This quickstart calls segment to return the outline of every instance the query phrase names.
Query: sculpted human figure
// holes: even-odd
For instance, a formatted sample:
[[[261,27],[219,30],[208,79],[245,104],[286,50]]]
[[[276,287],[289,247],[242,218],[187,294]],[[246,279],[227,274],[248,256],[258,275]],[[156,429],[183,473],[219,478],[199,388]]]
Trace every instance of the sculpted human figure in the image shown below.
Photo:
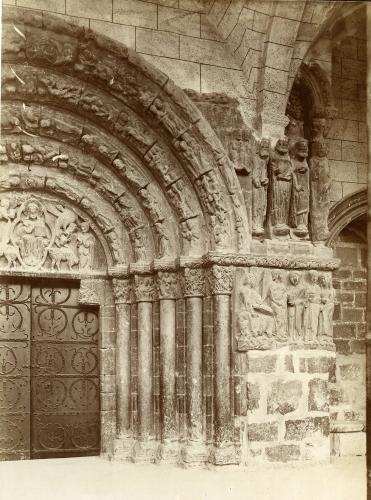
[[[270,140],[262,138],[260,142],[257,154],[254,155],[253,160],[252,183],[252,234],[255,236],[260,236],[264,235],[264,228],[267,206],[267,198],[268,176],[267,168],[270,152]]]
[[[294,145],[292,158],[293,170],[293,195],[292,218],[292,225],[294,228],[294,234],[301,238],[305,238],[308,234],[309,197],[309,169],[307,161],[308,153],[308,145],[306,139],[300,139]]]
[[[274,325],[276,334],[280,338],[287,337],[287,293],[285,284],[283,283],[282,274],[281,270],[272,270],[271,277],[272,275],[272,280],[269,288],[267,298],[268,298],[268,302],[273,312],[274,318]]]
[[[321,303],[321,289],[318,283],[319,279],[318,271],[313,270],[309,272],[309,274],[308,297],[307,301],[308,305],[308,315],[307,320],[305,340],[310,341],[318,340],[319,324],[319,318]]]
[[[289,284],[287,300],[288,310],[288,331],[290,340],[295,341],[303,339],[304,327],[306,322],[307,310],[307,306],[305,296],[305,289],[301,284],[301,274],[296,271],[289,272]]]
[[[329,237],[328,223],[328,219],[330,204],[329,192],[331,183],[329,164],[327,157],[327,146],[324,139],[319,139],[312,142],[312,156],[309,163],[310,175],[311,202],[310,206],[311,220],[311,237],[314,242],[319,242],[324,241]]]
[[[239,337],[248,340],[250,336],[255,336],[262,335],[270,330],[269,324],[272,314],[272,310],[264,304],[262,298],[256,290],[256,276],[250,273],[246,275],[239,292],[238,300],[239,298],[238,325]]]
[[[82,222],[80,228],[81,229],[77,236],[77,248],[79,259],[79,263],[80,269],[91,269],[93,265],[94,251],[95,243],[94,236],[90,232],[90,226],[89,222]]]
[[[319,334],[320,340],[323,340],[331,342],[333,337],[333,317],[335,301],[335,291],[332,286],[331,276],[327,276],[324,274],[319,275],[319,283],[321,287],[321,301],[319,321]]]
[[[288,235],[290,230],[288,224],[289,218],[293,176],[291,160],[288,153],[288,141],[286,137],[278,140],[274,150],[271,155],[269,163],[270,191],[270,222],[275,236],[284,236]]]

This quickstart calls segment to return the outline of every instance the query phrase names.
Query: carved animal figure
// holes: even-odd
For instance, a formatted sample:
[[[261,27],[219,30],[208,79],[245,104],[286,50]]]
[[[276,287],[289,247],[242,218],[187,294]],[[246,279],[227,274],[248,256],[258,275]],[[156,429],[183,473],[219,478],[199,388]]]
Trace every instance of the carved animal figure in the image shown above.
[[[4,256],[7,261],[7,268],[16,267],[17,260],[19,263],[19,252],[18,248],[10,244],[6,243],[0,243],[0,257]]]
[[[51,258],[51,270],[55,269],[60,270],[61,262],[66,262],[70,271],[73,266],[78,264],[78,259],[72,248],[68,247],[62,247],[58,248],[54,247],[49,249],[49,254]]]

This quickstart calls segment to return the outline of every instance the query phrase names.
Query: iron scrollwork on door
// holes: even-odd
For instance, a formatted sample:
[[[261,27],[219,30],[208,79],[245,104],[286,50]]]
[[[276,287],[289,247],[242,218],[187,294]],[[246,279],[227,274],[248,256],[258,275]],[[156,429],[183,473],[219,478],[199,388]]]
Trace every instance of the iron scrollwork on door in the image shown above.
[[[73,288],[33,288],[32,295],[32,351],[33,355],[32,368],[32,456],[36,458],[70,456],[99,453],[100,438],[99,427],[99,372],[98,341],[99,323],[98,316],[95,310],[78,306],[78,290]]]

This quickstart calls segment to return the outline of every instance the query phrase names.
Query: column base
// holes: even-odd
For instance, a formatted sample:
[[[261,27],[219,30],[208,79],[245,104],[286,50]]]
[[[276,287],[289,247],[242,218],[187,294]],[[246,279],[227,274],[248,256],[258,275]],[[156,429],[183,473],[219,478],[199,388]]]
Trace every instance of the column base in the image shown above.
[[[117,436],[114,442],[114,448],[113,459],[121,461],[132,461],[133,447],[135,442],[132,436]]]
[[[210,461],[215,465],[234,465],[239,464],[239,456],[236,449],[235,444],[226,443],[219,445],[214,445],[213,449],[212,449],[210,457]]]
[[[205,465],[208,461],[209,451],[206,445],[201,441],[189,441],[182,449],[181,454],[184,467],[197,467],[197,466],[201,467]]]
[[[159,446],[157,459],[156,461],[160,463],[177,464],[180,462],[180,454],[179,445],[178,441],[163,441]]]
[[[148,439],[150,440],[137,440],[134,444],[132,450],[132,454],[131,458],[132,462],[145,464],[148,463],[154,463],[158,460],[159,452],[159,442],[153,439],[154,440]]]

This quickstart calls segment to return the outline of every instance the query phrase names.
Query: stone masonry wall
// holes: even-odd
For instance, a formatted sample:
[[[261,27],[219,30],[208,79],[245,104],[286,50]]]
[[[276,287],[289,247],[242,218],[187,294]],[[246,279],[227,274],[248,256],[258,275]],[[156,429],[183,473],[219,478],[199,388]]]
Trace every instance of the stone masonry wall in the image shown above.
[[[333,181],[330,201],[335,202],[352,193],[366,186],[367,170],[366,88],[366,35],[363,21],[355,35],[347,37],[337,46],[333,47],[332,58],[332,89],[336,106],[338,110],[337,118],[333,121],[328,136],[330,167]]]
[[[337,455],[358,454],[365,454],[366,396],[366,365],[365,346],[366,324],[366,254],[367,248],[365,244],[353,242],[338,241],[335,250],[336,256],[341,259],[341,266],[334,274],[334,286],[337,291],[337,297],[338,303],[335,308],[334,321],[334,340],[336,347],[336,370],[331,378],[330,403],[331,407],[332,453]]]
[[[329,434],[329,411],[328,392],[329,370],[333,372],[335,353],[325,350],[291,350],[286,347],[273,351],[250,351],[246,353],[237,353],[240,379],[235,390],[241,403],[235,425],[241,429],[242,454],[242,463],[264,462],[286,462],[316,459],[322,460],[329,456],[328,438]]]

